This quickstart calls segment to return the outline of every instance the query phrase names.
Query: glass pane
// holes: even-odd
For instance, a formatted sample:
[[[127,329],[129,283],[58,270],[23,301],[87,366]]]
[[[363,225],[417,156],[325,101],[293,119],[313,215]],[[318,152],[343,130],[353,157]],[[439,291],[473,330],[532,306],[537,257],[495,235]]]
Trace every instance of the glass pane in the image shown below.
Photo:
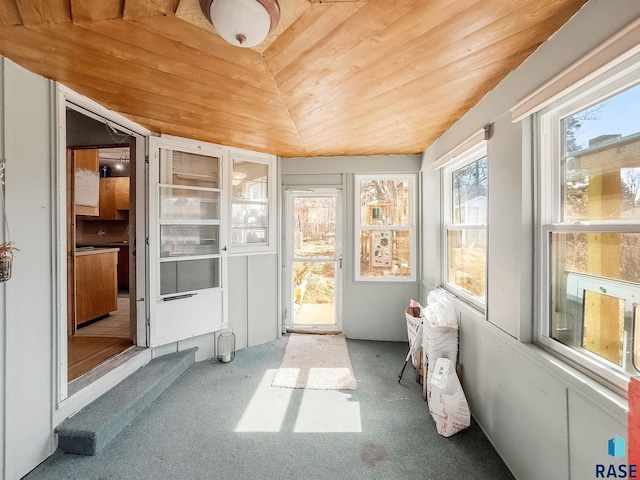
[[[262,204],[234,203],[232,206],[232,243],[235,245],[240,245],[248,243],[256,244],[257,243],[266,244],[268,241],[268,204]]]
[[[640,84],[598,104],[561,120],[564,155],[562,170],[564,175],[562,188],[563,204],[563,222],[593,221],[640,220],[640,135],[640,114]]]
[[[457,170],[452,173],[452,183],[453,223],[457,225],[472,224],[486,224],[487,184],[487,160],[486,156]]]
[[[336,206],[336,198],[327,196],[310,196],[306,197],[293,197],[294,245],[294,257],[303,258],[335,258]]]
[[[233,159],[233,165],[232,180],[233,200],[245,200],[266,202],[268,199],[268,164]]]
[[[160,149],[160,183],[169,184],[210,188],[219,188],[219,166],[220,158],[168,149]]]
[[[640,243],[640,234],[605,233],[601,234],[564,234],[553,233],[551,237],[552,269],[551,288],[551,337],[566,345],[592,353],[621,367],[626,371],[633,371],[630,343],[632,338],[634,304],[640,296],[640,261],[637,254]]]
[[[369,179],[360,181],[360,193],[361,225],[410,225],[410,214],[409,210],[410,202],[410,182],[407,180],[378,180]]]
[[[335,324],[334,306],[335,300],[335,282],[337,262],[294,262],[294,324],[301,325],[321,324],[330,325]]]
[[[448,230],[448,283],[456,286],[479,298],[484,299],[486,287],[486,230],[480,229],[470,229],[466,230]]]
[[[267,245],[268,241],[268,231],[267,227],[254,227],[250,228],[232,228],[232,245],[257,244]]]
[[[219,254],[219,225],[161,225],[160,230],[161,257],[169,257],[198,255]]]
[[[220,287],[220,277],[219,258],[208,258],[204,259],[164,262],[160,263],[161,285],[161,295],[185,292],[210,288],[215,288]]]
[[[568,272],[583,273],[640,284],[640,234],[636,233],[553,233],[552,238],[552,249],[555,281],[561,280],[563,275]]]
[[[201,220],[218,220],[220,217],[220,210],[219,203],[220,193],[216,191],[198,190],[186,189],[170,187],[160,187],[160,219],[165,220],[190,219]]]
[[[360,277],[411,277],[411,247],[409,230],[362,230],[360,240]]]

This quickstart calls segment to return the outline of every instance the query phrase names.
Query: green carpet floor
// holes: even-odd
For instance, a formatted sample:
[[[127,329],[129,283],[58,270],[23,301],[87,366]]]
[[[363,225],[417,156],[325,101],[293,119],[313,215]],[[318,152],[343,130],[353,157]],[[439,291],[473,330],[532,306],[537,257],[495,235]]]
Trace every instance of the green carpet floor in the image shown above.
[[[226,364],[210,361],[196,363],[120,434],[118,438],[93,457],[65,454],[59,450],[25,478],[29,480],[72,479],[94,480],[123,479],[134,480],[157,479],[369,479],[497,480],[513,478],[476,423],[448,439],[437,434],[426,403],[421,399],[421,386],[415,382],[413,368],[408,366],[401,384],[397,381],[407,350],[406,344],[390,342],[347,341],[358,388],[353,391],[296,390],[271,387],[272,378],[281,361],[287,341],[287,336],[267,344],[238,351],[234,360]]]

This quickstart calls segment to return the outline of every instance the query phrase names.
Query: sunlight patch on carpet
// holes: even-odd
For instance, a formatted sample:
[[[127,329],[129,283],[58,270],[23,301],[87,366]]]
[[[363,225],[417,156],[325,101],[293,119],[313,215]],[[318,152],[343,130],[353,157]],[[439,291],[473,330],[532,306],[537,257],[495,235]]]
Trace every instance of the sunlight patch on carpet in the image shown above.
[[[289,337],[282,362],[273,379],[272,386],[286,388],[321,390],[356,390],[357,382],[352,372],[352,367],[345,337],[341,335],[309,335],[292,333]]]

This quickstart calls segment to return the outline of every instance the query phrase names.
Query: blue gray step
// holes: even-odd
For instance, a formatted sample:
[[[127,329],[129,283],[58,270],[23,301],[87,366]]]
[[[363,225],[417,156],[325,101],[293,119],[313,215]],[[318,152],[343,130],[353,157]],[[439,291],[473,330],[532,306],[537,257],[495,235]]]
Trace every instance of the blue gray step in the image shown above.
[[[55,430],[58,436],[58,447],[68,453],[87,455],[95,455],[110,442],[194,363],[196,348],[162,356],[154,359],[72,416],[64,420]]]

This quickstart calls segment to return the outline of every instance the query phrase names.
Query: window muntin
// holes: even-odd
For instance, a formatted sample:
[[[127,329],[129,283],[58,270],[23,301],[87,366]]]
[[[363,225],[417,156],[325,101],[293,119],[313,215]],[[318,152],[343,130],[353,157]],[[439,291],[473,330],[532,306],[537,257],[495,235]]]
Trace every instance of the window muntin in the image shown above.
[[[486,260],[487,254],[486,231],[488,180],[486,144],[482,142],[451,162],[444,170],[443,177],[445,232],[445,286],[476,306],[484,309],[486,290]]]
[[[356,280],[377,281],[415,281],[415,218],[414,195],[415,175],[393,175],[356,175],[355,203],[357,207],[356,220],[356,254],[359,261],[356,265]]]
[[[541,342],[612,385],[625,388],[627,375],[637,374],[633,342],[637,332],[636,305],[640,296],[640,205],[640,108],[640,87],[635,76],[629,74],[627,80],[603,80],[589,92],[551,107],[540,115],[542,137],[541,189],[542,257],[548,266],[548,273],[541,276],[543,296],[543,321],[539,336]]]

